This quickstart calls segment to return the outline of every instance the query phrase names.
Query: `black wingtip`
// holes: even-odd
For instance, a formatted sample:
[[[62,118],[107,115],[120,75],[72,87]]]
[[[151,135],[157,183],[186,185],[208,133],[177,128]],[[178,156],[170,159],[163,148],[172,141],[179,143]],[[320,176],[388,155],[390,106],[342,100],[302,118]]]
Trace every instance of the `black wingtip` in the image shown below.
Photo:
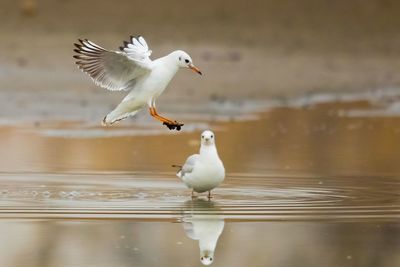
[[[121,52],[122,51],[126,48],[128,44],[131,44],[129,42],[125,41],[123,41],[123,45],[121,46],[120,47]]]
[[[176,168],[182,168],[182,166],[181,165],[177,165],[173,164],[172,166],[171,164],[171,167]]]

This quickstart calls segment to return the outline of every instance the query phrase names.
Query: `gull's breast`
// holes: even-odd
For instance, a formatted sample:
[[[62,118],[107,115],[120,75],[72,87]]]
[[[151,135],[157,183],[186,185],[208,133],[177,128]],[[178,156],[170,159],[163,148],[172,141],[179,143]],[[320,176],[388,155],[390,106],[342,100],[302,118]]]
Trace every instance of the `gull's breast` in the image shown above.
[[[146,91],[150,91],[154,94],[158,95],[162,93],[168,85],[174,76],[175,76],[176,72],[175,68],[168,68],[165,66],[156,66],[152,71],[144,82],[143,87]]]
[[[199,163],[201,164],[196,164],[194,171],[188,175],[183,179],[186,184],[191,188],[192,188],[197,192],[203,192],[211,190],[217,186],[223,181],[225,176],[225,172],[223,166],[219,164],[205,164]]]

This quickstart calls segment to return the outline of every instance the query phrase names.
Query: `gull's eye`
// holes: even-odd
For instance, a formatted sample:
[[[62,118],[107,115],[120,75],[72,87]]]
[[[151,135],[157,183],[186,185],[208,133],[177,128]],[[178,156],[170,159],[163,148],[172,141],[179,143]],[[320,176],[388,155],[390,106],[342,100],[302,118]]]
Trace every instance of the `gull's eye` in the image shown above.
[[[187,59],[184,60],[186,61],[184,62],[189,63],[189,60]]]
[[[202,139],[204,139],[204,136],[201,136]]]
[[[202,262],[204,259],[202,256],[201,258]]]
[[[215,136],[211,135],[211,139],[212,138]]]
[[[181,61],[181,57],[179,57],[179,61]]]
[[[210,257],[210,261],[213,261],[213,259],[214,258]]]

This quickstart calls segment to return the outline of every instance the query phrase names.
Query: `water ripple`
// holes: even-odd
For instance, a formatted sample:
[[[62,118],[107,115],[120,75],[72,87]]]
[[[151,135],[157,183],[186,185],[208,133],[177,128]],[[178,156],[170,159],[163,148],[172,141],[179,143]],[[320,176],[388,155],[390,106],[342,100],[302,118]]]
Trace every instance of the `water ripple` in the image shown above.
[[[185,204],[190,197],[190,191],[170,173],[108,173],[76,174],[26,173],[1,173],[0,178],[0,218],[32,218],[111,219],[179,220],[187,210]],[[200,207],[191,207],[191,211],[197,213],[210,213],[223,217],[228,220],[299,220],[303,221],[322,220],[334,221],[351,220],[372,220],[397,221],[400,217],[400,194],[398,188],[400,180],[394,177],[320,177],[304,176],[282,177],[271,175],[239,174],[230,174],[223,186],[213,191],[214,195],[213,202],[217,210],[211,210]]]

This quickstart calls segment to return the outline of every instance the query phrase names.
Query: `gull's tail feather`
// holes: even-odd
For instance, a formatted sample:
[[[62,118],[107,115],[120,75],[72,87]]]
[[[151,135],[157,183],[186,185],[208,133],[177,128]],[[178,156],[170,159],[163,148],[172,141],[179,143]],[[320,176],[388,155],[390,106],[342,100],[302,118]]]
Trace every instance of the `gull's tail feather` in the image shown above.
[[[182,169],[181,168],[183,167],[180,165],[171,165],[171,167],[176,168]]]
[[[134,116],[139,110],[134,111],[129,113],[119,113],[114,110],[105,116],[102,121],[102,125],[105,126],[110,126],[115,123],[124,119],[128,117]]]
[[[125,115],[120,117],[114,118],[110,117],[109,114],[105,116],[102,121],[102,126],[110,126],[117,122],[122,120],[128,117],[129,116],[125,116]]]
[[[144,106],[140,103],[137,103],[133,100],[130,101],[122,101],[115,109],[105,116],[102,122],[103,127],[104,126],[108,126],[113,124],[114,123],[124,119],[128,117],[131,117],[135,115]]]
[[[171,165],[171,167],[176,168],[178,168],[178,170],[176,174],[180,179],[181,177],[182,166],[180,165]]]

